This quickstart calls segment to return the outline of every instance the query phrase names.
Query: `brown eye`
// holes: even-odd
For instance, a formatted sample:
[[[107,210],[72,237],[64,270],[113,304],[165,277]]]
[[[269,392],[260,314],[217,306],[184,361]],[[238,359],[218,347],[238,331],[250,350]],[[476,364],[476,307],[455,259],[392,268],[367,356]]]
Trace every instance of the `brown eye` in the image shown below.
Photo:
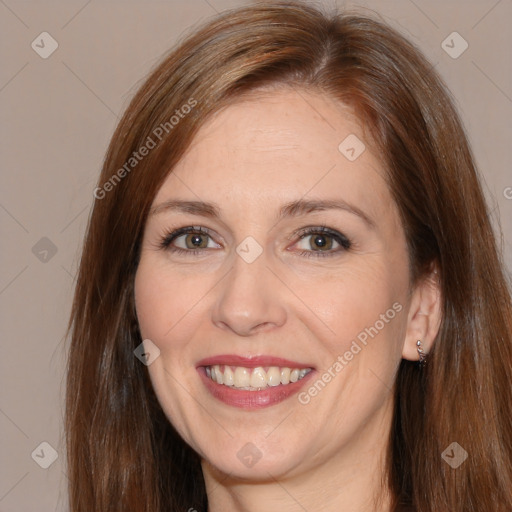
[[[339,232],[326,227],[310,227],[298,234],[300,238],[295,247],[300,250],[302,256],[333,256],[342,252],[350,249],[352,244],[346,236]]]
[[[316,233],[312,234],[308,234],[302,237],[298,244],[298,248],[302,250],[306,250],[318,252],[323,252],[330,251],[333,249],[337,249],[340,243],[335,240],[333,236],[325,233]]]
[[[329,235],[321,234],[314,235],[309,235],[310,239],[309,243],[312,250],[318,250],[322,251],[331,249],[333,245],[333,239]]]
[[[162,239],[160,246],[164,249],[171,251],[178,251],[194,253],[195,250],[212,249],[216,249],[222,247],[216,243],[212,237],[206,229],[201,227],[184,227],[170,233]]]
[[[185,244],[186,248],[190,249],[205,248],[208,246],[208,235],[200,234],[189,234],[183,235],[185,238]]]

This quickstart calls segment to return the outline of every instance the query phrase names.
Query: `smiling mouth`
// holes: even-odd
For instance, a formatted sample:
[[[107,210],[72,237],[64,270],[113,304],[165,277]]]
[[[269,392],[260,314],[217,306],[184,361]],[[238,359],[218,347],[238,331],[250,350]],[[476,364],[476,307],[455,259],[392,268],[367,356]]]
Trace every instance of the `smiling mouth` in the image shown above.
[[[312,368],[297,368],[270,366],[271,367],[251,367],[220,365],[214,365],[210,366],[205,366],[205,372],[207,377],[218,384],[241,391],[261,391],[269,388],[278,387],[284,387],[299,381],[312,371]]]

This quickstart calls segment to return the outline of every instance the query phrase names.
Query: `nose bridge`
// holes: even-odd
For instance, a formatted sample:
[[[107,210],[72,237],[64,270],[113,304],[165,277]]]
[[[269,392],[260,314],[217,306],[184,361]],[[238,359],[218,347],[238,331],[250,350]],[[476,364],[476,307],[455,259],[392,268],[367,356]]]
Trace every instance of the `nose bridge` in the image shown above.
[[[270,258],[262,251],[256,257],[250,240],[240,244],[234,257],[232,269],[222,281],[214,309],[212,320],[216,325],[225,329],[228,328],[240,335],[247,336],[257,331],[283,325],[286,320],[286,310],[279,290],[279,285],[268,267]]]

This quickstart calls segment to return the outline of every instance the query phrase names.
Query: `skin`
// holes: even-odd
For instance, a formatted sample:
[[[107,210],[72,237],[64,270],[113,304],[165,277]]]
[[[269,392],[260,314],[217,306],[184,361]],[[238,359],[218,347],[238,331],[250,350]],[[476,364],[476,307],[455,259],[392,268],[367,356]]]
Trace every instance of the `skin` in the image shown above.
[[[136,307],[143,339],[149,339],[161,350],[160,355],[148,368],[154,389],[166,415],[183,437],[201,456],[211,512],[226,510],[266,512],[278,504],[281,511],[312,510],[357,512],[379,510],[390,510],[389,492],[381,484],[393,410],[392,390],[401,358],[417,360],[416,340],[421,339],[424,351],[429,351],[439,325],[439,291],[432,277],[412,286],[409,279],[407,247],[397,210],[384,179],[385,171],[370,146],[352,163],[337,148],[350,133],[364,141],[364,131],[349,109],[340,103],[310,91],[281,89],[253,94],[219,112],[202,126],[189,150],[163,184],[153,201],[154,212],[148,217],[135,284]],[[232,407],[212,398],[195,369],[200,359],[220,354],[269,355],[291,359],[315,368],[317,380],[346,352],[355,339],[398,302],[401,309],[308,404],[301,404],[295,395],[272,407],[249,411]],[[189,225],[209,228],[211,235],[200,239],[208,245],[197,254],[179,254],[159,245],[170,231]],[[342,200],[365,214],[370,222],[348,210],[330,209],[277,219],[280,207],[300,199]],[[324,226],[344,234],[352,243],[348,250],[334,243],[321,257],[314,234],[301,239],[299,230],[309,226]],[[169,199],[214,202],[220,211],[218,219],[159,207]],[[235,250],[248,235],[254,238],[264,252],[253,262],[248,264]],[[247,468],[236,455],[249,442],[262,454],[257,464]],[[186,248],[185,234],[170,245]]]

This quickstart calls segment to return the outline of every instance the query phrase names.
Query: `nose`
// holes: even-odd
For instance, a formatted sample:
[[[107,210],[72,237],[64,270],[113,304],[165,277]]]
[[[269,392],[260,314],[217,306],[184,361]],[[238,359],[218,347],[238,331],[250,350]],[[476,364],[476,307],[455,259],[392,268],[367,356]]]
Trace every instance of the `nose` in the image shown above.
[[[219,328],[230,331],[244,337],[278,328],[285,324],[287,316],[283,286],[267,266],[267,261],[263,254],[254,262],[248,263],[237,255],[232,269],[217,287],[218,293],[212,312],[212,321]]]

